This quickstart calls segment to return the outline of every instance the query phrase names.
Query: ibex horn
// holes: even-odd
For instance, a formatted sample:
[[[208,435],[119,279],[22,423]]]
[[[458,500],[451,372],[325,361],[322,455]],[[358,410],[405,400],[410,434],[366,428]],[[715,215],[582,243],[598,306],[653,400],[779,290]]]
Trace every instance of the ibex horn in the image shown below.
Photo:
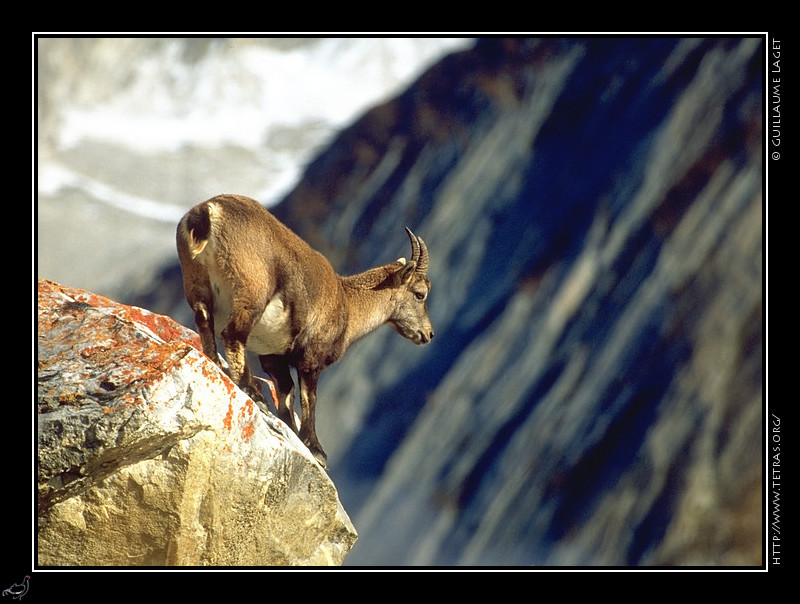
[[[428,265],[428,253],[426,245],[422,238],[418,237],[418,241],[420,246],[420,256],[417,265],[416,272],[423,276],[427,275]]]
[[[427,274],[428,262],[428,253],[427,248],[423,240],[412,233],[412,232],[407,226],[406,229],[410,239],[412,248],[412,254],[411,261],[416,262],[416,272],[423,275]]]
[[[409,236],[412,248],[412,252],[411,261],[416,262],[419,260],[420,248],[417,238],[407,226],[406,230]]]

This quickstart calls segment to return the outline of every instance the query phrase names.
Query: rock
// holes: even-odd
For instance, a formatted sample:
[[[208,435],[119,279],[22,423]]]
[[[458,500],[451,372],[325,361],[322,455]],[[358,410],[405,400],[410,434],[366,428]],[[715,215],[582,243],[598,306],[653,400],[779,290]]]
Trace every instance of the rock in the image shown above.
[[[38,280],[38,469],[38,564],[44,566],[189,566],[340,565],[358,536],[340,502],[335,486],[291,430],[239,391],[219,369],[200,352],[197,335],[168,318],[138,308],[121,305],[90,293]]]

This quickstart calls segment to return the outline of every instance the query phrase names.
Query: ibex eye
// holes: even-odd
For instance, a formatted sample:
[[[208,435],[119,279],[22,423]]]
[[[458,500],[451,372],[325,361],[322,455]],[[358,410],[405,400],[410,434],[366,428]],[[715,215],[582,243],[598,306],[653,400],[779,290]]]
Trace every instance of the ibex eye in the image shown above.
[[[417,300],[421,301],[425,299],[425,294],[420,292],[415,292],[415,294],[414,294]]]

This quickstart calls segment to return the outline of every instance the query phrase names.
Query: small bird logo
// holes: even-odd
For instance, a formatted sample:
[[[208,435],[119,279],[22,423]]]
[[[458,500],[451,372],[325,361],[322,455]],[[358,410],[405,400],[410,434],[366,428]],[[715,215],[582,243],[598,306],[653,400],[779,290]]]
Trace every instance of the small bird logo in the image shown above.
[[[15,599],[21,599],[27,592],[29,588],[29,575],[26,575],[21,583],[14,584],[8,588],[3,591],[3,596],[10,596]]]

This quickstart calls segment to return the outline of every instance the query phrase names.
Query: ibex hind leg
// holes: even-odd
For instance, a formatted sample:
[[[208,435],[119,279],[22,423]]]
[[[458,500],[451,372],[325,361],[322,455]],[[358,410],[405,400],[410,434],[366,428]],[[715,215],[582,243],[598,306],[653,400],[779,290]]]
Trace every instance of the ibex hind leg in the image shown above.
[[[295,385],[290,372],[290,366],[283,357],[274,355],[261,355],[259,358],[261,364],[262,370],[272,378],[277,391],[277,406],[276,415],[293,430],[297,435],[299,428],[294,411],[294,399]]]
[[[199,301],[193,304],[195,322],[204,353],[215,363],[219,363],[218,355],[214,333],[214,321],[208,305],[205,302]]]
[[[221,334],[222,339],[228,364],[228,371],[231,378],[248,396],[261,403],[266,405],[267,401],[262,392],[260,386],[251,373],[247,361],[245,344],[253,321],[243,315],[231,320]]]

